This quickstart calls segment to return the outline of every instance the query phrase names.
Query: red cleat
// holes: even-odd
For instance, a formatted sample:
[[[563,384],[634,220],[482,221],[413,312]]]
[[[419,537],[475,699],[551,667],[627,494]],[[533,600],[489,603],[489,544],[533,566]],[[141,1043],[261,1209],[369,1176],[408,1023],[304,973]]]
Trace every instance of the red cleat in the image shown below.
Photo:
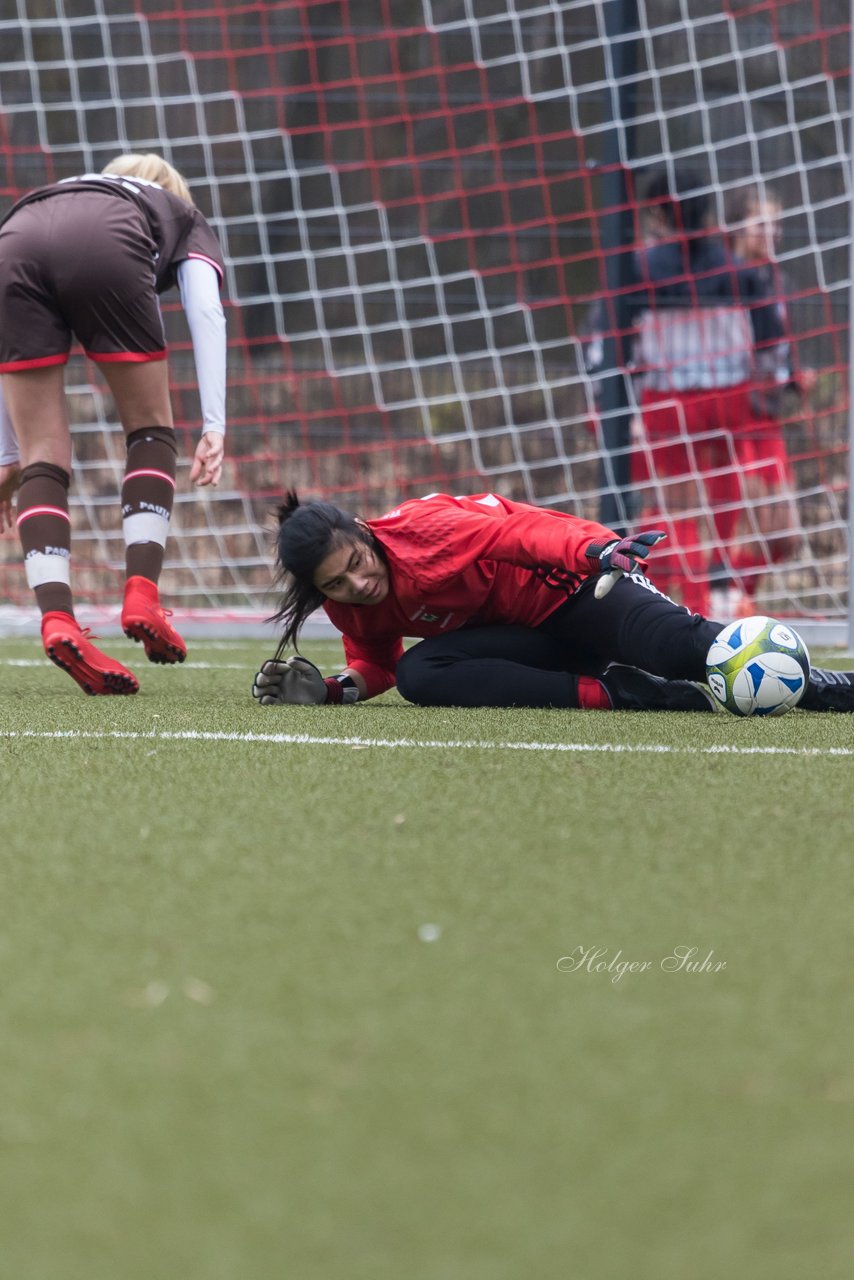
[[[157,585],[143,576],[132,576],[126,583],[121,622],[125,635],[132,639],[143,643],[147,659],[153,663],[166,664],[182,663],[186,656],[186,645],[182,638],[167,621],[172,612],[161,607]]]
[[[90,642],[88,629],[82,629],[70,614],[63,612],[48,612],[42,617],[41,632],[46,653],[50,660],[70,675],[88,695],[124,695],[135,694],[139,687],[136,677],[120,663],[103,653]]]

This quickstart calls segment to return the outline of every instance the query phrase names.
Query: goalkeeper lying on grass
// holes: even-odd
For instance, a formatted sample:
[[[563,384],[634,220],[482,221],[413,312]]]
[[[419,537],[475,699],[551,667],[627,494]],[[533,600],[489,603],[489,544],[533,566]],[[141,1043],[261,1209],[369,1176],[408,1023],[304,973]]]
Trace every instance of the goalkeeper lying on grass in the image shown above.
[[[623,539],[596,523],[489,494],[461,497],[439,494],[407,501],[379,519],[362,521],[323,501],[301,504],[293,492],[279,509],[278,566],[285,591],[276,619],[284,629],[277,655],[262,665],[252,692],[261,705],[353,703],[379,695],[395,685],[408,701],[424,706],[588,708],[592,709],[714,711],[714,700],[704,686],[706,653],[723,625],[691,613],[662,595],[645,576],[646,555],[664,535],[654,531]],[[342,635],[347,668],[328,678],[300,654],[285,658],[307,617],[321,605]],[[854,711],[854,674],[813,670],[801,706],[809,710]],[[403,638],[423,639],[404,653]]]

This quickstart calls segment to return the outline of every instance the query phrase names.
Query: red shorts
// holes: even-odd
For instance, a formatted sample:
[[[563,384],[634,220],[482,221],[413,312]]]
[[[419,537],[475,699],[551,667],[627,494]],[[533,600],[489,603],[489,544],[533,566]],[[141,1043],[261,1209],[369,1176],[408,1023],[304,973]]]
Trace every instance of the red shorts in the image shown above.
[[[792,481],[793,475],[783,432],[779,420],[773,416],[757,414],[751,405],[751,417],[744,422],[734,440],[736,453],[741,469],[758,478],[771,489]]]
[[[650,470],[653,476],[687,476],[732,466],[735,456],[734,437],[742,431],[745,423],[752,416],[748,384],[740,384],[732,387],[684,392],[643,391],[641,402]]]
[[[154,245],[144,215],[130,201],[110,193],[68,191],[22,206],[0,229],[0,373],[67,363],[73,335],[78,339],[88,357],[97,362],[141,362],[165,359],[166,345],[153,268]]]

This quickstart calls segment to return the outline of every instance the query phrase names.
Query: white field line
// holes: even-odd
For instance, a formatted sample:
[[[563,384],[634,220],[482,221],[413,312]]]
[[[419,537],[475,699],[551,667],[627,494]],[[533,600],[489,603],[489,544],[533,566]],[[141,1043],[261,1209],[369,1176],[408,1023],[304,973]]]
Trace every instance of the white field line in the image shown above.
[[[243,663],[216,663],[192,661],[182,665],[182,670],[186,671],[203,670],[207,671],[216,670],[237,670],[247,672],[252,672],[251,664]],[[20,659],[9,658],[0,660],[0,666],[5,666],[21,668],[42,668],[49,669],[47,658],[35,659],[22,658]]]
[[[439,740],[403,738],[390,739],[355,736],[327,736],[292,733],[251,733],[204,731],[89,731],[72,729],[49,731],[23,730],[0,731],[0,740],[43,739],[68,741],[117,740],[168,742],[183,741],[251,743],[272,745],[348,747],[352,748],[472,750],[571,753],[603,753],[697,755],[757,755],[803,757],[854,757],[854,748],[814,747],[795,748],[768,746],[741,747],[729,744],[704,747],[677,747],[667,744],[526,742],[491,740]]]

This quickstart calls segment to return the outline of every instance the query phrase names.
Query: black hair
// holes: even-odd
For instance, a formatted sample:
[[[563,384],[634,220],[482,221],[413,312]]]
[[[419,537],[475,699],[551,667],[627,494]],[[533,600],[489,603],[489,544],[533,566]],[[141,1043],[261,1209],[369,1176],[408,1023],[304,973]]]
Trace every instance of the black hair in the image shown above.
[[[288,491],[284,502],[277,507],[276,559],[277,581],[284,588],[280,607],[270,620],[282,624],[283,632],[277,652],[278,657],[292,644],[295,649],[299,632],[307,617],[321,605],[326,597],[314,584],[314,575],[318,566],[337,545],[348,542],[362,542],[379,553],[379,546],[370,531],[352,515],[328,502],[312,501],[302,504],[295,491]]]
[[[708,233],[708,225],[713,208],[710,194],[702,189],[709,185],[698,173],[690,168],[675,168],[672,177],[666,168],[655,171],[646,184],[644,195],[645,200],[659,209],[663,217],[676,233],[684,236],[689,241]]]

